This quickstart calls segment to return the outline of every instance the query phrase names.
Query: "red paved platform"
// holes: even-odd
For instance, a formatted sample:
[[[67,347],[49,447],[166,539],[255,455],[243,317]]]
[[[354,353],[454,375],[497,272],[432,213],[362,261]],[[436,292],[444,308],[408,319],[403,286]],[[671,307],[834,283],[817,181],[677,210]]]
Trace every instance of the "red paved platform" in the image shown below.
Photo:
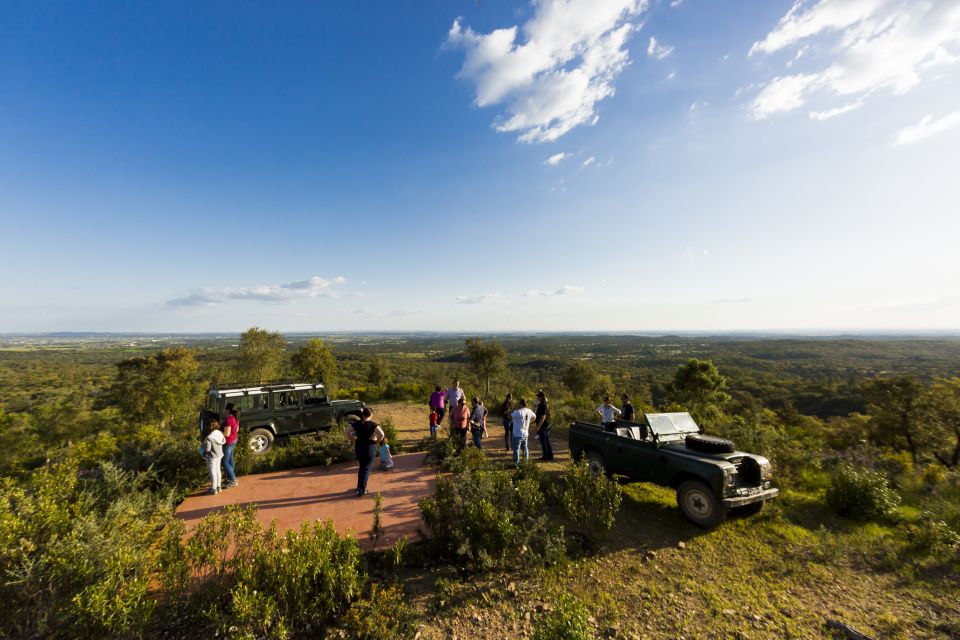
[[[298,529],[305,522],[331,519],[337,530],[344,534],[352,532],[364,549],[374,548],[369,536],[373,522],[374,496],[378,491],[383,497],[382,512],[383,536],[376,544],[377,549],[389,548],[402,536],[413,542],[422,523],[418,504],[420,500],[434,492],[436,470],[423,466],[423,453],[394,456],[395,466],[392,471],[379,471],[376,462],[368,484],[368,495],[356,498],[357,462],[333,465],[329,468],[314,467],[240,477],[238,487],[225,490],[214,496],[200,493],[189,496],[177,509],[177,517],[185,521],[189,532],[204,515],[229,505],[256,505],[258,519],[265,525],[276,519],[279,530]]]

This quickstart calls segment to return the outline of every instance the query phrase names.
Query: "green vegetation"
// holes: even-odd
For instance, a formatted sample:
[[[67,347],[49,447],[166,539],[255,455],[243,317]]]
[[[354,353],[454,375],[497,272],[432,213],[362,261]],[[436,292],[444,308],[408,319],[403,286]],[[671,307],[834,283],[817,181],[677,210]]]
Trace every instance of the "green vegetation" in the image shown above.
[[[960,339],[776,339],[604,336],[502,336],[469,344],[503,348],[502,366],[480,367],[462,336],[280,336],[255,327],[241,338],[0,338],[0,592],[6,604],[0,631],[6,637],[154,637],[192,635],[287,638],[312,637],[338,628],[345,637],[441,637],[474,634],[518,635],[522,628],[545,638],[680,636],[818,637],[828,616],[880,637],[953,637],[960,627]],[[529,398],[541,387],[550,397],[556,443],[565,439],[565,422],[593,418],[601,393],[629,393],[638,409],[689,408],[712,432],[771,459],[782,497],[751,518],[734,518],[708,535],[686,524],[675,510],[673,492],[656,487],[589,480],[579,465],[503,466],[503,455],[465,450],[460,456],[446,439],[423,444],[444,472],[422,509],[433,540],[364,558],[355,543],[322,524],[285,534],[261,527],[246,510],[209,516],[187,542],[171,513],[180,496],[204,483],[205,470],[196,453],[196,419],[203,390],[214,381],[295,376],[336,380],[340,397],[425,402],[433,386],[458,378],[494,411],[505,392]],[[350,459],[352,449],[335,431],[281,440],[267,455],[253,458],[238,448],[238,471],[243,474]],[[392,447],[399,451],[402,432],[387,422]]]

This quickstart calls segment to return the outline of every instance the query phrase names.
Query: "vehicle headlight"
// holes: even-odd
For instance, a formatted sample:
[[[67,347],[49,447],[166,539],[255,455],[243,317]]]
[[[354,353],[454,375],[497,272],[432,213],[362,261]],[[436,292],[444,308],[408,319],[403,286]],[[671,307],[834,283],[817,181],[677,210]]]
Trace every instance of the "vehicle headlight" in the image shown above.
[[[772,466],[769,462],[765,462],[760,464],[760,472],[761,480],[767,481],[772,477]]]
[[[735,486],[737,473],[735,468],[724,468],[724,483],[726,487],[731,487]]]

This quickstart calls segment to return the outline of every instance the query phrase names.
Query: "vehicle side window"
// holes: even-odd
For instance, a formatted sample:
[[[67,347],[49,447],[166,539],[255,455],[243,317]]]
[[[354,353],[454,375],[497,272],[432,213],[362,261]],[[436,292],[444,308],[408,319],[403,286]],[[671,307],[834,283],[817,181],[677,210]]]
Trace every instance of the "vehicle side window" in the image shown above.
[[[303,402],[304,406],[311,405],[317,405],[327,403],[327,398],[325,394],[318,390],[305,390],[303,393]]]
[[[273,394],[274,396],[274,408],[290,408],[299,406],[299,400],[297,392],[278,392]]]

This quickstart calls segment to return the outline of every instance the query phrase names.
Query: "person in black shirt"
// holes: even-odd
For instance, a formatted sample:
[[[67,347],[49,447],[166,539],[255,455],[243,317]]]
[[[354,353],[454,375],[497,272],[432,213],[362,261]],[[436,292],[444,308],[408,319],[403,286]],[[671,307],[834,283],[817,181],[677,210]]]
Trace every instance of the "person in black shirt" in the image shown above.
[[[537,433],[542,453],[541,460],[548,461],[554,459],[552,445],[550,441],[550,433],[551,427],[549,406],[543,390],[537,391],[537,398],[538,402],[535,413],[536,417]]]
[[[622,404],[620,420],[621,419],[625,421],[636,422],[636,413],[634,408],[630,401],[629,397],[626,393],[621,396]]]
[[[367,491],[367,484],[374,459],[376,455],[377,445],[385,436],[381,427],[371,420],[372,412],[369,407],[364,407],[361,420],[351,423],[347,428],[347,435],[354,444],[355,453],[359,462],[357,492],[357,496],[362,497]]]

